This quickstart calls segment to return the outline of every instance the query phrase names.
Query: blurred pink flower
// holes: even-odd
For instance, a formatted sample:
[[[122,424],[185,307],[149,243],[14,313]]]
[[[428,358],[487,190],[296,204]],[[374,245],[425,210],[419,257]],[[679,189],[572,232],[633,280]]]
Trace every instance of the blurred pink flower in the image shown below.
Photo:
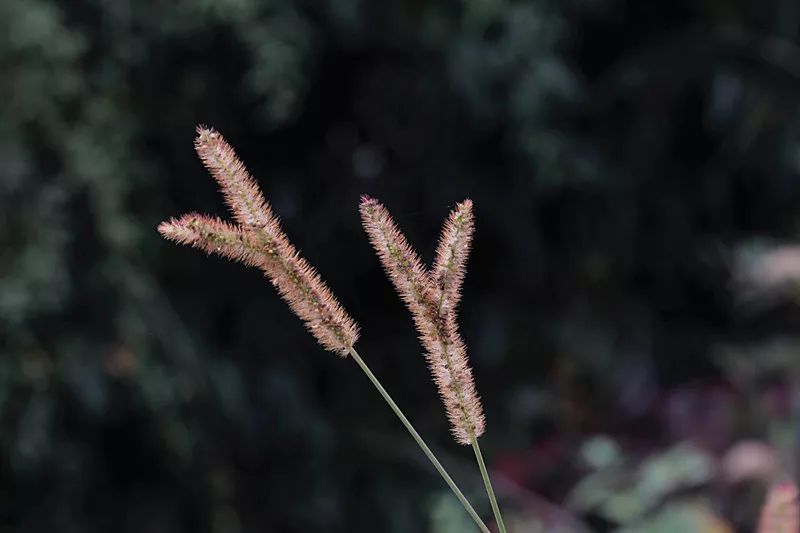
[[[768,295],[788,289],[800,283],[800,245],[781,245],[772,247],[748,246],[738,251],[734,267],[734,281],[745,291],[763,295]]]
[[[721,459],[721,474],[727,483],[736,483],[747,480],[758,480],[767,482],[775,478],[778,471],[778,461],[775,449],[771,446],[763,442],[755,440],[743,440],[732,446]]]

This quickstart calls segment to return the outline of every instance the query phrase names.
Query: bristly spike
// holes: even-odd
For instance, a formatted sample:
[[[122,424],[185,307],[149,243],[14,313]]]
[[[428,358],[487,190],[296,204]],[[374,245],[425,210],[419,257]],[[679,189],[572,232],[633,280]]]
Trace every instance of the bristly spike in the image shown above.
[[[454,313],[460,300],[461,290],[466,271],[466,266],[474,231],[474,219],[471,200],[467,199],[460,203],[456,207],[450,214],[442,230],[436,252],[432,275],[436,283],[439,294],[438,300],[441,308]]]
[[[416,321],[420,317],[434,317],[436,313],[434,304],[435,288],[420,258],[397,227],[385,207],[376,200],[365,195],[361,197],[360,210],[363,225],[372,243],[387,274],[401,297],[411,311]]]
[[[360,210],[363,225],[385,271],[411,313],[422,343],[431,372],[444,404],[454,437],[459,443],[468,445],[485,431],[485,421],[480,400],[475,389],[473,375],[466,356],[466,348],[458,332],[454,313],[440,305],[441,290],[397,226],[386,208],[375,199],[365,196],[361,200]]]
[[[275,221],[276,217],[272,212],[260,189],[234,150],[225,140],[221,134],[212,128],[198,125],[195,143],[195,149],[199,157],[219,186],[223,194],[225,201],[238,224],[244,227],[263,227]]]
[[[158,227],[159,233],[167,239],[179,244],[188,245],[202,250],[210,254],[215,254],[228,259],[242,263],[248,266],[260,266],[266,259],[266,255],[247,233],[242,232],[239,228],[217,218],[195,213],[189,213],[162,223]]]
[[[235,226],[217,219],[196,214],[191,214],[162,223],[158,229],[163,236],[178,243],[192,246],[261,269],[291,308],[305,323],[307,328],[324,348],[346,357],[358,339],[359,333],[358,326],[342,307],[318,274],[297,251],[286,236],[257,186],[233,150],[219,133],[210,128],[200,127],[195,145],[199,156],[221,187],[227,203],[239,225]]]
[[[290,242],[276,222],[264,231],[252,232],[259,239],[270,260],[261,268],[276,287],[279,293],[297,315],[304,320],[308,329],[317,339],[323,347],[340,355],[345,358],[358,339],[359,329],[356,323],[347,313],[313,267],[303,258]]]

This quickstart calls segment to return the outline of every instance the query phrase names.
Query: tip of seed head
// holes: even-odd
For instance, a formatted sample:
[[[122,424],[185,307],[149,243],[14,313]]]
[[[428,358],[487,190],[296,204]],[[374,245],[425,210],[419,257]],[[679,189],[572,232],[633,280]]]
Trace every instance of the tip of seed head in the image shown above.
[[[360,205],[362,206],[373,205],[378,204],[378,200],[366,194],[362,194],[360,200]]]
[[[158,225],[157,230],[163,237],[169,238],[176,234],[178,230],[177,222],[178,221],[174,218],[167,221],[163,221]]]
[[[213,128],[201,123],[196,128],[196,132],[198,136],[205,135],[210,135],[218,133],[213,129]]]

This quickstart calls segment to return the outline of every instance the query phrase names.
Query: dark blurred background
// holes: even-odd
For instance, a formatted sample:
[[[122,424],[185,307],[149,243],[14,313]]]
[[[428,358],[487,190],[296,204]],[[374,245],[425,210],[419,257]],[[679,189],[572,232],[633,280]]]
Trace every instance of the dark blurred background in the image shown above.
[[[428,262],[441,224],[453,204],[469,196],[476,203],[477,231],[461,308],[461,325],[489,422],[482,444],[512,531],[752,531],[766,485],[796,472],[800,371],[800,113],[800,4],[795,0],[736,1],[502,0],[441,1],[286,0],[1,0],[0,22],[0,530],[27,532],[457,532],[474,530],[454,499],[355,364],[322,351],[258,272],[162,241],[155,229],[160,220],[192,210],[227,216],[219,194],[191,148],[197,123],[217,127],[239,151],[271,200],[287,232],[362,326],[361,352],[488,520],[490,512],[470,450],[453,443],[409,316],[381,271],[358,221],[358,197],[364,192],[382,199]]]

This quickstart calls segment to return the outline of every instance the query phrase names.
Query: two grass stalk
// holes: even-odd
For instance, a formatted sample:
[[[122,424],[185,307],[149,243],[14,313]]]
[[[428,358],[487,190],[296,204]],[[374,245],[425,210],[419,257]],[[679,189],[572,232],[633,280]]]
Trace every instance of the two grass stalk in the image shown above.
[[[195,143],[197,154],[218,183],[236,224],[195,213],[172,219],[159,225],[159,232],[168,239],[260,269],[276,288],[279,294],[304,322],[307,328],[325,349],[354,360],[394,412],[483,533],[490,533],[488,528],[422,438],[354,348],[360,330],[312,266],[299,254],[281,228],[277,218],[255,182],[233,150],[217,131],[200,126]],[[364,197],[361,204],[362,221],[387,273],[414,317],[433,377],[439,389],[456,441],[473,448],[500,533],[506,531],[477,439],[485,430],[485,420],[466,356],[466,348],[457,330],[456,311],[474,226],[470,200],[463,202],[452,212],[443,230],[433,270],[429,272],[394,224],[385,208],[375,200]]]

